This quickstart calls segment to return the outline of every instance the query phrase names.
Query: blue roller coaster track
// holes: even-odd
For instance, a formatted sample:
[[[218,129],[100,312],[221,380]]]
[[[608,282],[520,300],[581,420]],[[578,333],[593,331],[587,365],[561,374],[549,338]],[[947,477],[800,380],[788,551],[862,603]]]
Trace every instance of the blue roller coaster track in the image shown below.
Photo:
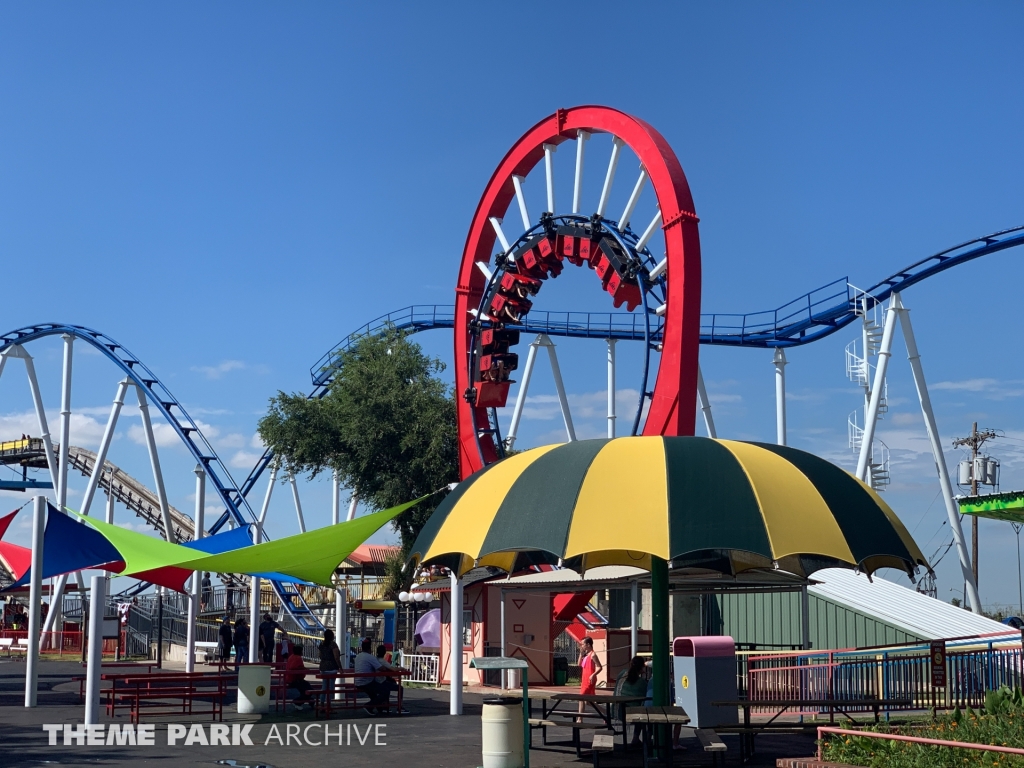
[[[210,530],[214,533],[232,518],[237,526],[246,527],[257,520],[244,495],[236,486],[227,468],[182,405],[148,367],[122,345],[103,333],[82,326],[53,323],[30,326],[15,330],[0,336],[0,353],[14,345],[20,345],[45,337],[68,335],[87,343],[101,353],[127,376],[147,397],[172,427],[197,462],[205,468],[207,477],[226,507],[225,512]],[[309,609],[302,597],[291,583],[270,581],[279,597],[300,626],[310,631],[322,628],[322,624]]]
[[[786,348],[804,345],[827,337],[853,322],[858,315],[857,299],[861,296],[876,304],[930,277],[980,257],[1024,244],[1024,229],[1022,225],[970,240],[920,260],[861,291],[850,285],[847,277],[840,278],[771,310],[741,314],[714,313],[701,315],[700,344],[754,348]],[[381,316],[352,332],[316,362],[310,371],[313,387],[310,398],[322,397],[326,392],[341,356],[353,343],[366,336],[379,334],[388,328],[416,332],[455,327],[454,305],[414,305]],[[548,312],[532,310],[517,328],[528,333],[540,333],[560,337],[644,341],[645,323],[641,313]],[[243,496],[249,492],[274,457],[268,449],[239,488]],[[659,342],[662,334],[661,318],[651,314],[652,341]]]

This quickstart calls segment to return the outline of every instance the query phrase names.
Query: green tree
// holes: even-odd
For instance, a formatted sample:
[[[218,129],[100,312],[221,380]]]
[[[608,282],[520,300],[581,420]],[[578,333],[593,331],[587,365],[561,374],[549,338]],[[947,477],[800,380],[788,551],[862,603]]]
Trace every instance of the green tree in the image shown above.
[[[279,391],[270,401],[268,412],[257,425],[261,438],[291,470],[314,477],[326,470],[336,470],[342,484],[354,490],[361,502],[376,512],[439,490],[459,479],[455,402],[450,387],[437,376],[446,366],[438,359],[429,357],[403,333],[391,328],[381,335],[364,337],[343,352],[326,395],[318,400]],[[437,493],[396,519],[395,524],[406,552],[445,493]]]

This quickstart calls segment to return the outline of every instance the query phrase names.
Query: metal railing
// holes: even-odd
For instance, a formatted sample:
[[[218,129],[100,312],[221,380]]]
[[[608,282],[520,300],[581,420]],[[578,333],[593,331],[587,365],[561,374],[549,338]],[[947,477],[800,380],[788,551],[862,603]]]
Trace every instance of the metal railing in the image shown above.
[[[930,709],[948,709],[984,706],[985,692],[1005,685],[1013,688],[1023,682],[1021,634],[1013,632],[944,641],[946,649],[945,686],[933,686],[930,645],[911,644],[856,650],[789,653],[747,657],[746,687],[748,700],[791,700],[795,701],[876,699],[882,702],[882,711]],[[792,709],[794,714],[815,714],[824,710],[809,705]],[[872,708],[852,706],[852,710]]]
[[[412,674],[404,679],[407,682],[420,683],[436,685],[439,679],[439,656],[435,654],[410,654],[402,653],[398,664],[411,670]]]

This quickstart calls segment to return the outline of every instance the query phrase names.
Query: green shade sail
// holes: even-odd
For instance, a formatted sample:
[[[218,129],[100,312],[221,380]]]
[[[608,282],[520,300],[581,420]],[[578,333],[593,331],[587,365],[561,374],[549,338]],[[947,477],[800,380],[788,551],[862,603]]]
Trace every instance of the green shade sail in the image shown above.
[[[395,507],[348,521],[285,538],[213,555],[203,555],[195,550],[102,522],[68,510],[99,532],[121,553],[125,568],[120,575],[133,576],[169,567],[192,571],[257,574],[275,571],[305,581],[331,586],[331,578],[337,566],[370,536],[401,513],[421,502],[425,497]]]
[[[1015,491],[983,496],[965,497],[958,500],[961,514],[966,514],[1020,524],[1024,524],[1024,491]]]

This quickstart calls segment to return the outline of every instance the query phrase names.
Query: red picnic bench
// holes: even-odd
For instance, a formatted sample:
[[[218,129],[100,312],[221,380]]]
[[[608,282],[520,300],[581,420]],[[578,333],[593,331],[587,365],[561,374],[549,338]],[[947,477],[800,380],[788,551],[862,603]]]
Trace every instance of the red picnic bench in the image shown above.
[[[110,680],[110,688],[105,689],[107,714],[114,718],[118,704],[129,706],[132,724],[138,724],[144,706],[151,714],[195,714],[194,705],[196,701],[211,703],[209,713],[214,720],[222,720],[224,701],[231,686],[237,683],[237,676],[233,674],[205,673],[181,673],[175,672],[144,675],[120,674],[101,674],[101,681]]]
[[[333,685],[328,685],[326,689],[310,688],[310,696],[314,699],[315,716],[320,717],[322,712],[325,718],[330,718],[334,710],[356,709],[362,706],[356,701],[359,695],[368,696],[356,683],[357,673],[353,668],[334,672],[319,672],[314,676],[321,680],[333,681]],[[396,693],[397,714],[402,714],[403,692],[402,677],[411,673],[406,671],[380,669],[371,674],[358,672],[358,678],[375,677],[392,677],[396,679],[398,686]],[[382,707],[390,711],[390,702]],[[335,699],[335,693],[340,693],[340,699]]]
[[[102,688],[102,674],[103,670],[109,670],[121,668],[128,668],[133,670],[137,670],[139,674],[151,674],[153,668],[158,665],[152,663],[148,664],[144,663],[130,662],[110,662],[101,664],[101,690]],[[87,677],[84,675],[72,676],[72,681],[77,681],[80,685],[79,691],[80,703],[84,703],[84,690]],[[82,663],[83,667],[87,666],[87,663]]]

